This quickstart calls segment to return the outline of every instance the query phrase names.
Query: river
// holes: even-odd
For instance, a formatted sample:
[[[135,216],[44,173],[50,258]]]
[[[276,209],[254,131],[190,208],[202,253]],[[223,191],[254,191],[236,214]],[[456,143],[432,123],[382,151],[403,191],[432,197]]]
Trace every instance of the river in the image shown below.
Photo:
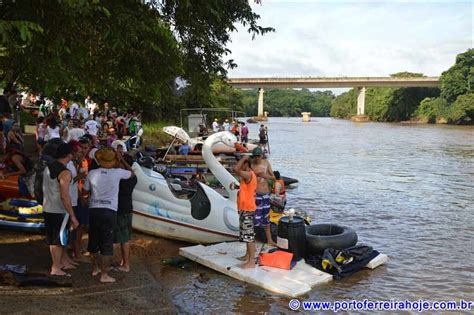
[[[474,300],[474,280],[474,129],[470,127],[384,123],[356,123],[328,118],[314,118],[308,123],[302,123],[300,118],[271,118],[268,123],[272,166],[283,174],[300,180],[300,186],[288,191],[288,206],[308,212],[316,223],[334,223],[354,227],[361,241],[388,255],[389,263],[372,271],[364,270],[348,278],[317,287],[301,299],[330,301],[359,299],[384,300],[388,299],[431,300]],[[201,266],[194,266],[189,271],[171,267],[164,269],[160,277],[178,309],[184,312],[289,312],[288,299],[228,277]],[[250,125],[251,136],[256,137],[258,125]]]

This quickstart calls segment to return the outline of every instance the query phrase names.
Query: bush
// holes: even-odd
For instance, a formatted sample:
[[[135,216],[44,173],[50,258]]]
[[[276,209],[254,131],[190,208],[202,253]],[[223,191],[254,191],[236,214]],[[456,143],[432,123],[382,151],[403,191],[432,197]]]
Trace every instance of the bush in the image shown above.
[[[448,122],[455,124],[474,124],[474,93],[470,93],[463,95],[459,96],[454,103],[450,106],[448,116]]]

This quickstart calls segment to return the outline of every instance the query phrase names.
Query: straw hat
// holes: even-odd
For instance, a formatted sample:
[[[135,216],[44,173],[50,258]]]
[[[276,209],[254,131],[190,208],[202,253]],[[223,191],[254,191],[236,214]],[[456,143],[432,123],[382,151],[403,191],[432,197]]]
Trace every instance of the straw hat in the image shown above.
[[[118,159],[116,153],[112,148],[108,147],[100,149],[95,153],[95,158],[97,161],[100,167],[105,168],[113,168],[117,166],[118,164]]]

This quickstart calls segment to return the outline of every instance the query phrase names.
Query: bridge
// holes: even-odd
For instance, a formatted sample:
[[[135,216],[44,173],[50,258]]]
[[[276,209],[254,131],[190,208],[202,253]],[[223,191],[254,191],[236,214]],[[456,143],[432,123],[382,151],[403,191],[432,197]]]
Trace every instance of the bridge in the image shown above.
[[[439,77],[304,77],[258,78],[254,78],[230,78],[226,81],[234,88],[259,88],[258,107],[258,116],[263,116],[263,100],[264,88],[358,88],[357,115],[364,115],[365,111],[365,92],[367,87],[439,87]]]

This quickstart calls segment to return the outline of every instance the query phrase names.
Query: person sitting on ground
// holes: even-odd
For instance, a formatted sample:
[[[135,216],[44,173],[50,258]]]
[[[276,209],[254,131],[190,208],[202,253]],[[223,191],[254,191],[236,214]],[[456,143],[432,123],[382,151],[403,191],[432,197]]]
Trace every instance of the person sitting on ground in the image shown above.
[[[246,243],[246,254],[238,259],[245,262],[239,266],[242,268],[255,268],[255,237],[254,224],[256,207],[255,198],[257,183],[257,179],[255,174],[252,170],[250,166],[249,156],[243,156],[237,163],[234,168],[234,172],[240,177],[240,188],[238,193],[237,206],[239,213],[239,240]]]
[[[186,142],[182,144],[179,148],[179,154],[182,155],[186,156],[188,155],[190,150],[190,147],[187,140]]]
[[[75,267],[64,259],[66,250],[61,244],[60,237],[60,230],[66,213],[70,214],[70,220],[74,229],[78,227],[79,223],[75,216],[71,201],[70,192],[70,184],[72,180],[71,174],[66,165],[73,159],[73,150],[70,144],[64,143],[59,145],[57,152],[57,159],[48,165],[44,170],[42,187],[43,191],[43,212],[45,224],[46,239],[51,254],[52,262],[50,274],[57,276],[71,276],[61,269],[71,269]]]
[[[117,221],[117,227],[115,231],[115,241],[120,244],[122,260],[118,268],[119,271],[130,272],[130,243],[132,232],[132,215],[133,209],[132,194],[137,182],[137,176],[132,176],[129,178],[120,180],[118,200]],[[133,163],[133,159],[129,154],[124,154],[120,164],[123,169],[130,170]]]
[[[116,227],[119,188],[120,180],[132,177],[133,173],[131,169],[126,169],[117,168],[123,160],[112,148],[108,147],[99,150],[95,153],[95,157],[100,167],[90,171],[84,183],[83,192],[85,198],[90,197],[89,206],[89,235],[88,250],[91,254],[92,266],[92,277],[101,273],[100,282],[104,283],[117,281],[113,277],[109,276],[108,273],[113,253],[114,232]]]
[[[268,160],[264,160],[262,157],[263,153],[261,147],[257,147],[252,150],[252,155],[254,158],[251,166],[257,177],[256,203],[255,224],[256,227],[263,227],[264,229],[268,245],[273,246],[277,246],[272,239],[271,234],[269,217],[270,207],[270,187],[268,183],[268,179],[275,179],[271,166]]]
[[[4,180],[10,177],[14,176],[18,176],[18,188],[20,196],[25,197],[31,197],[31,194],[27,184],[29,177],[33,172],[33,164],[31,160],[19,149],[14,147],[6,148],[6,153],[3,158],[3,162],[6,167],[6,172],[0,175],[0,180]]]

